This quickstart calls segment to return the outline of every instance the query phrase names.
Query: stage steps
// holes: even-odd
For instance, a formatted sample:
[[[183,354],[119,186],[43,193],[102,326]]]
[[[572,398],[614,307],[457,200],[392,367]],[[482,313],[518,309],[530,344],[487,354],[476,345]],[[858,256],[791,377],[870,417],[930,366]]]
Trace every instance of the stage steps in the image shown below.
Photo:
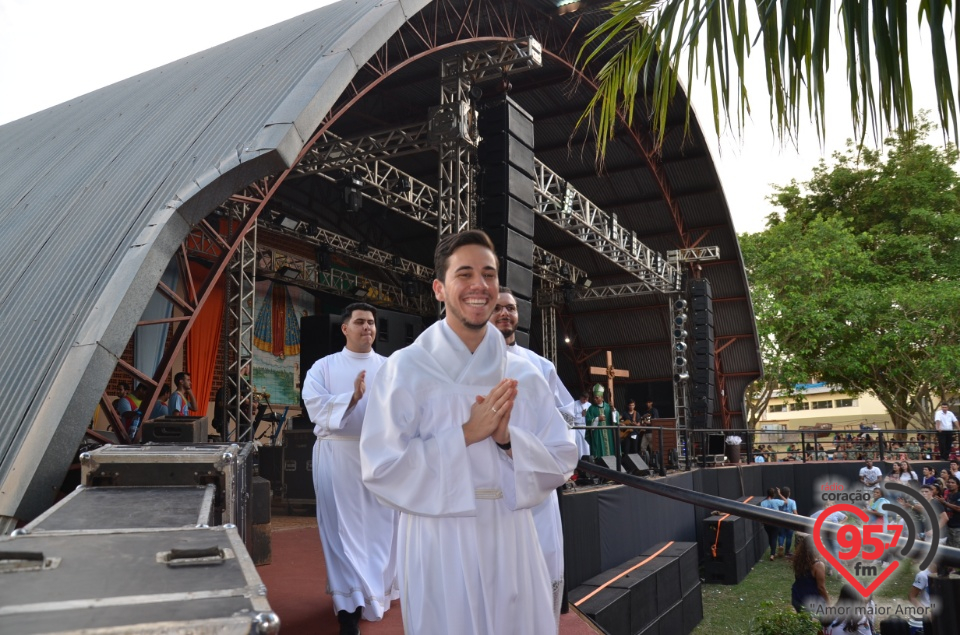
[[[610,635],[688,635],[702,619],[703,607],[698,565],[698,545],[692,542],[664,542],[653,546],[626,562],[586,581],[568,593],[569,601]]]

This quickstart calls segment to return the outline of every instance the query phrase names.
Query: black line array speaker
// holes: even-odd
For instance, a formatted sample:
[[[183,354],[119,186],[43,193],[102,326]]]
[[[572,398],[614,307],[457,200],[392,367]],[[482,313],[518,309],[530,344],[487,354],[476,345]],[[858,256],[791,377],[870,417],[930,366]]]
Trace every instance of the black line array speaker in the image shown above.
[[[534,127],[532,117],[508,97],[499,97],[483,103],[478,119],[478,127],[482,140],[478,148],[478,160],[481,171],[478,225],[492,237],[500,262],[500,283],[511,288],[519,302],[525,302],[524,306],[518,306],[519,314],[518,335],[529,333],[530,328],[533,288],[534,177],[535,172],[534,151]]]
[[[707,428],[714,427],[713,419],[715,390],[715,350],[714,321],[710,283],[707,279],[696,279],[689,282],[690,305],[692,328],[692,349],[690,354],[691,374],[689,401],[690,414],[689,425],[694,428]]]
[[[300,382],[301,390],[307,373],[316,361],[334,352],[341,350],[345,344],[345,338],[340,328],[340,315],[310,315],[301,317],[300,324],[301,344],[300,355]]]

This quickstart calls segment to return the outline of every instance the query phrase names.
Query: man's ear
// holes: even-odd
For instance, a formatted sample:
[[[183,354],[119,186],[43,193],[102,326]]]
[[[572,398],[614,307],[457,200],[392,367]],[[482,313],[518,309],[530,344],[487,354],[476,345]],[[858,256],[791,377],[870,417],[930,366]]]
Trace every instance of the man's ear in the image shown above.
[[[432,285],[432,289],[435,295],[436,300],[443,302],[445,301],[445,291],[443,283],[439,279],[434,279]]]

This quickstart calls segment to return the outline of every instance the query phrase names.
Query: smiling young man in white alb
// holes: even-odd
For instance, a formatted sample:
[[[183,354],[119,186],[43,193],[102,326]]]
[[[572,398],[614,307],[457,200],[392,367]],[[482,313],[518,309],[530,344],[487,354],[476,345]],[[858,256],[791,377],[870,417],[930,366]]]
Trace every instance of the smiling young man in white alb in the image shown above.
[[[311,367],[304,381],[303,399],[317,438],[313,453],[313,476],[317,502],[317,516],[327,573],[327,592],[332,596],[342,635],[355,635],[359,632],[359,620],[379,621],[399,594],[396,578],[396,548],[397,514],[395,510],[382,504],[362,485],[359,443],[367,401],[367,389],[386,359],[372,350],[376,335],[376,308],[363,302],[347,305],[341,317],[341,329],[346,339],[346,346],[342,351],[322,358]]]
[[[577,452],[548,385],[537,368],[523,357],[508,354],[503,336],[488,321],[498,300],[497,258],[488,235],[474,230],[443,237],[436,246],[434,294],[445,305],[446,317],[429,327],[413,344],[391,355],[372,385],[360,444],[364,483],[383,501],[399,509],[398,570],[405,632],[421,635],[486,635],[496,633],[556,633],[550,577],[539,545],[531,510],[565,482],[577,463]]]

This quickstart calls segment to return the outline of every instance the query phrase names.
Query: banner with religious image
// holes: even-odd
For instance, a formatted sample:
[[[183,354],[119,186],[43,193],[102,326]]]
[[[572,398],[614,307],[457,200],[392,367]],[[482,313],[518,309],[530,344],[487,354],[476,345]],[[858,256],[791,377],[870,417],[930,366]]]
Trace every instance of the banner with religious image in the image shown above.
[[[314,310],[314,297],[304,290],[294,286],[268,280],[256,282],[253,364],[253,384],[256,391],[269,394],[272,405],[298,405],[299,396],[300,319]]]

